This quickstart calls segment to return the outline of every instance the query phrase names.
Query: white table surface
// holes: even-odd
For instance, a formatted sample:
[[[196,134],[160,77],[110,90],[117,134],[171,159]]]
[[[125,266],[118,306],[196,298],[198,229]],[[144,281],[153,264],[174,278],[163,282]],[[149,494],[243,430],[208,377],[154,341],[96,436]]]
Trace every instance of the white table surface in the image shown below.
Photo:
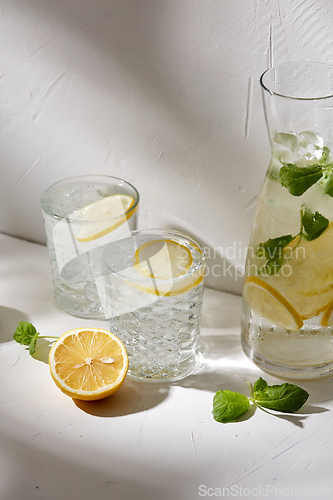
[[[240,344],[240,297],[205,289],[201,342],[202,363],[198,372],[184,380],[170,385],[160,385],[134,382],[128,379],[116,394],[99,402],[76,402],[62,393],[51,380],[47,361],[49,342],[40,339],[35,356],[31,357],[26,349],[11,339],[19,320],[31,321],[42,335],[60,335],[70,329],[83,326],[109,327],[107,322],[93,322],[76,318],[61,311],[54,302],[47,250],[42,246],[0,234],[0,495],[0,500],[102,500],[106,499],[123,500],[193,500],[203,498],[333,498],[332,462],[333,456],[333,431],[332,414],[333,376],[314,381],[296,382],[310,393],[309,401],[297,415],[270,414],[260,410],[236,423],[220,424],[214,421],[211,414],[213,394],[219,389],[228,389],[248,394],[247,379],[252,383],[261,375],[270,384],[283,382],[260,371],[243,354]]]

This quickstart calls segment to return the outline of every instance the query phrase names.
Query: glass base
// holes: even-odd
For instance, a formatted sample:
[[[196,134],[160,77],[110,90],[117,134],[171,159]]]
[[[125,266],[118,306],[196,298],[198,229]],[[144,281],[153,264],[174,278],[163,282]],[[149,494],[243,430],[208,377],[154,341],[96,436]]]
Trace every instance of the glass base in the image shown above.
[[[86,319],[99,320],[106,321],[105,313],[101,306],[89,304],[85,304],[80,301],[80,303],[73,301],[69,298],[61,296],[59,297],[55,292],[55,299],[58,305],[62,310],[71,315],[79,318]]]
[[[164,374],[158,373],[150,373],[140,369],[140,367],[131,368],[130,365],[127,373],[127,377],[132,380],[141,382],[154,383],[170,383],[178,381],[183,379],[194,373],[198,368],[200,364],[199,358],[194,360],[186,369],[181,370],[171,367],[169,371],[165,370]]]
[[[333,371],[333,360],[325,363],[314,365],[298,365],[287,363],[276,362],[266,358],[248,345],[242,337],[241,341],[243,350],[246,355],[254,364],[267,373],[278,377],[296,379],[311,379],[329,375],[331,375]]]

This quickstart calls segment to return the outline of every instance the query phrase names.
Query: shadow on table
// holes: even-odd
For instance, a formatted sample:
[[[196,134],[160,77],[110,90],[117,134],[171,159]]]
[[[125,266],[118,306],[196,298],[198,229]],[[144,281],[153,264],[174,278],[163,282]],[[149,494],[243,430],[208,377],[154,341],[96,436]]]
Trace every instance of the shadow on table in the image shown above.
[[[13,335],[20,321],[28,321],[28,316],[19,310],[3,306],[0,306],[0,343],[8,342],[13,340]]]
[[[98,401],[87,402],[87,401],[73,400],[77,407],[89,414],[100,417],[115,417],[142,412],[152,408],[164,401],[168,397],[170,385],[166,384],[154,384],[135,382],[127,378],[120,390],[108,398]]]
[[[236,421],[248,420],[257,411],[264,411],[277,418],[284,419],[297,426],[302,428],[306,419],[312,414],[317,414],[329,411],[328,409],[316,405],[315,403],[322,403],[332,398],[332,389],[333,379],[327,377],[309,381],[297,381],[282,379],[278,382],[275,377],[265,373],[248,360],[241,348],[239,334],[235,333],[209,336],[201,336],[201,361],[199,369],[192,375],[180,381],[173,384],[181,387],[198,389],[212,392],[212,397],[218,390],[228,390],[241,393],[249,397],[251,396],[251,390],[249,383],[253,386],[254,382],[260,377],[264,378],[269,385],[280,384],[287,382],[298,385],[307,390],[310,396],[305,405],[296,413],[282,413],[252,406],[249,410]]]

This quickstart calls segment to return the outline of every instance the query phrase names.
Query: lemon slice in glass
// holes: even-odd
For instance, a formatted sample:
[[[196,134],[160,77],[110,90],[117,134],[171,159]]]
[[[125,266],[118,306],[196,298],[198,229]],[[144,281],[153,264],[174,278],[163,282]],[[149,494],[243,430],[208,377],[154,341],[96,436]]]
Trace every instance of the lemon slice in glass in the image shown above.
[[[295,331],[299,329],[303,326],[303,321],[300,315],[288,301],[272,286],[258,277],[253,276],[247,278],[244,285],[244,297],[249,307],[255,311],[255,313],[275,324],[282,326],[288,330]]]
[[[84,222],[78,225],[78,229],[74,230],[75,238],[81,242],[87,242],[95,240],[113,231],[124,223],[135,213],[137,206],[134,207],[135,201],[132,196],[123,194],[119,194],[106,197],[93,203],[78,211],[75,217],[75,221]]]
[[[69,331],[60,337],[52,347],[49,356],[49,365],[52,378],[58,387],[67,395],[75,399],[88,400],[97,400],[107,397],[117,391],[123,383],[128,369],[128,358],[126,350],[121,341],[109,331],[97,328],[82,328]]]
[[[135,251],[134,260],[137,271],[148,277],[158,279],[172,279],[184,275],[190,267],[193,261],[191,253],[189,249],[183,245],[175,241],[168,239],[164,240],[156,240],[145,242]]]
[[[203,278],[201,269],[194,269],[193,272],[189,272],[193,262],[193,258],[190,250],[185,246],[171,239],[164,239],[148,241],[144,243],[137,248],[134,255],[134,268],[141,276],[148,279],[142,281],[142,285],[134,285],[147,293],[164,296],[174,296],[188,291],[201,282]],[[195,251],[200,251],[197,247]]]

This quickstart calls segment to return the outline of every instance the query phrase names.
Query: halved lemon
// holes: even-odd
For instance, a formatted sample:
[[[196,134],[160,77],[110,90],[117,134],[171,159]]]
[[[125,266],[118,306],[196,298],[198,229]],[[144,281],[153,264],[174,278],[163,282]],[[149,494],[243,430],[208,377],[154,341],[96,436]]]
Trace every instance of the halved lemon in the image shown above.
[[[299,329],[303,326],[303,321],[301,317],[294,307],[272,286],[260,278],[255,276],[250,276],[245,281],[243,294],[246,301],[250,308],[254,310],[259,315],[275,324],[282,326],[288,330],[295,331]]]
[[[113,231],[121,225],[135,213],[138,205],[134,207],[135,201],[132,196],[123,194],[119,194],[106,197],[91,204],[82,209],[75,214],[75,220],[84,222],[78,228],[74,233],[76,239],[81,242],[88,242],[99,238]]]
[[[158,240],[152,240],[144,243],[135,251],[134,258],[134,268],[142,276],[148,279],[141,285],[134,285],[142,290],[151,294],[165,296],[173,296],[188,291],[201,282],[203,278],[202,268],[194,269],[193,272],[188,272],[192,265],[193,259],[190,249],[174,240],[168,239],[162,239]],[[195,250],[202,254],[201,250],[195,246]]]
[[[49,365],[52,378],[58,387],[67,395],[73,398],[84,400],[96,400],[106,398],[118,390],[124,382],[128,367],[128,358],[126,350],[121,341],[109,331],[97,328],[81,328],[69,331],[60,337],[52,347],[49,354]]]

